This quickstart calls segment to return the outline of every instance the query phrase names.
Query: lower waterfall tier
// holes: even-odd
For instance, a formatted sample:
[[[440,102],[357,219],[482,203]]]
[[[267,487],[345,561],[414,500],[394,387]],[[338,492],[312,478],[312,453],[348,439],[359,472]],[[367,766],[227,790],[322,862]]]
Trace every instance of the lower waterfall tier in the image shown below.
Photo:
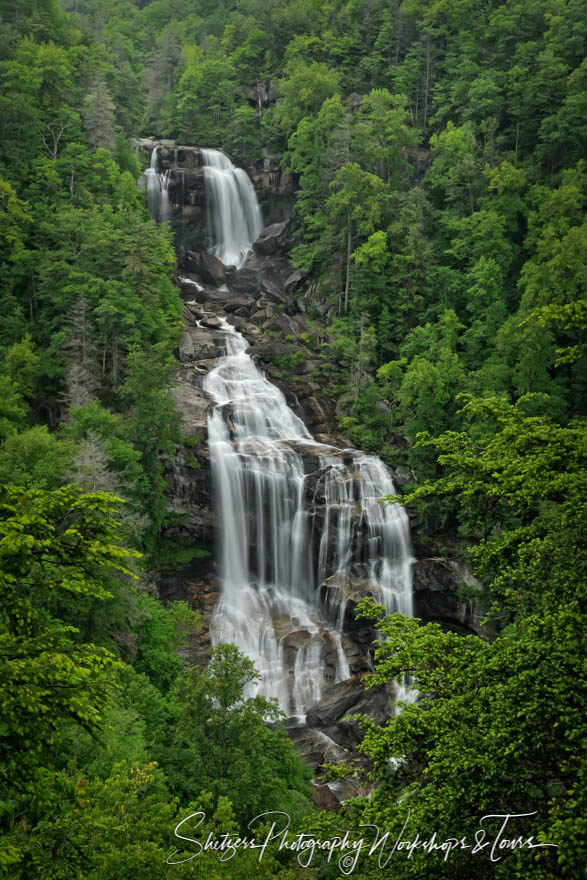
[[[222,593],[211,623],[212,641],[232,641],[255,663],[262,676],[256,692],[277,699],[287,715],[303,716],[322,696],[326,686],[350,677],[342,630],[349,593],[360,584],[389,610],[411,615],[411,558],[408,517],[399,504],[380,504],[381,497],[396,494],[388,469],[378,458],[353,450],[345,450],[316,442],[286,403],[283,393],[261,374],[246,351],[247,342],[223,319],[220,329],[226,352],[205,378],[203,388],[215,403],[208,420],[208,437],[219,522],[219,563]]]

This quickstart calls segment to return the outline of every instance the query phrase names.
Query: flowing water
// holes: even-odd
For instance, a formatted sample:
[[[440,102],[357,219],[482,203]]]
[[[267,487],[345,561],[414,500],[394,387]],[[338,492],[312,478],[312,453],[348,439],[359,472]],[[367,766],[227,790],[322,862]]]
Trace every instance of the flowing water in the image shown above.
[[[248,343],[224,320],[220,330],[226,353],[204,380],[204,388],[215,403],[208,422],[208,438],[219,523],[218,564],[223,589],[210,626],[213,642],[233,642],[255,663],[262,680],[249,691],[276,698],[287,715],[303,717],[309,707],[320,699],[329,684],[350,677],[342,634],[347,603],[371,591],[388,610],[412,615],[411,558],[408,517],[399,504],[381,504],[379,498],[396,494],[388,469],[377,457],[316,442],[288,405],[282,393],[261,374],[246,351]],[[252,181],[220,151],[202,149],[211,251],[226,265],[241,266],[263,225]],[[160,173],[157,147],[145,175],[152,215],[161,222],[169,217],[168,172]],[[201,289],[197,283],[183,277],[182,282]]]
[[[151,153],[150,166],[145,170],[144,175],[147,190],[149,211],[154,219],[160,223],[164,223],[170,219],[169,184],[170,174],[169,170],[159,172],[159,161],[158,152],[159,148],[155,147]]]
[[[219,520],[219,565],[223,591],[211,624],[212,640],[233,642],[252,659],[263,677],[255,692],[277,699],[285,714],[301,716],[320,698],[327,684],[350,677],[341,637],[346,601],[355,586],[372,591],[389,610],[411,615],[411,558],[407,515],[399,505],[381,505],[377,499],[395,493],[389,471],[379,459],[358,451],[343,450],[316,442],[287,404],[282,393],[261,374],[246,352],[247,342],[224,320],[222,327],[226,354],[204,380],[204,388],[215,402],[208,424],[209,444]],[[319,586],[325,582],[330,601],[321,602]]]
[[[202,149],[201,154],[204,167],[209,234],[212,240],[211,252],[226,265],[241,266],[263,226],[262,215],[251,180],[244,170],[236,167],[224,153],[211,149]]]

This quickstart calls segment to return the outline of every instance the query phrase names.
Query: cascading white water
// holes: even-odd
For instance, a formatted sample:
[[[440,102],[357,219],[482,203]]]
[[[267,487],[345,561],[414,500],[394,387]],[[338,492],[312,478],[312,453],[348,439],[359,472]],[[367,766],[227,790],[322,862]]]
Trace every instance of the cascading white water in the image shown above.
[[[286,403],[283,394],[262,375],[246,353],[247,343],[225,320],[221,323],[227,353],[204,379],[204,388],[215,402],[208,424],[209,445],[220,521],[219,556],[222,593],[211,624],[212,640],[233,642],[254,661],[263,678],[255,692],[277,699],[285,714],[301,716],[316,702],[329,682],[344,680],[350,674],[341,639],[346,590],[359,579],[390,610],[411,615],[411,558],[407,515],[399,505],[381,505],[377,499],[395,492],[387,467],[374,456],[317,443]],[[331,623],[319,601],[319,586],[328,579],[328,592],[341,591],[336,620]]]
[[[211,149],[202,149],[201,153],[204,168],[207,203],[208,228],[212,241],[211,252],[226,265],[241,266],[263,226],[262,215],[251,180],[244,170],[236,167],[224,153]]]
[[[155,147],[151,153],[150,166],[145,170],[144,175],[147,190],[149,210],[152,216],[157,222],[162,223],[166,222],[170,219],[169,184],[170,173],[168,169],[159,173],[159,163],[158,152],[159,148]]]

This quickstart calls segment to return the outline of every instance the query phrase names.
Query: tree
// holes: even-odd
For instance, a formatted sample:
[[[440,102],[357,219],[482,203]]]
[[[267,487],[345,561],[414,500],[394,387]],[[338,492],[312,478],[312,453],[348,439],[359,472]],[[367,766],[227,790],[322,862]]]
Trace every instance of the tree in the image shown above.
[[[75,408],[84,406],[96,397],[98,389],[98,369],[97,346],[95,338],[92,315],[86,297],[82,294],[71,308],[67,320],[69,327],[68,338],[64,346],[67,353],[66,383],[65,402],[70,410]]]
[[[127,566],[130,557],[138,555],[121,547],[116,540],[116,500],[114,496],[85,494],[70,486],[48,492],[5,486],[2,491],[0,511],[0,663],[0,699],[3,721],[1,734],[4,757],[0,765],[3,790],[11,806],[16,793],[31,794],[57,734],[63,724],[71,721],[94,736],[99,734],[105,709],[115,686],[111,673],[116,661],[111,653],[92,644],[76,641],[76,627],[65,625],[52,615],[51,607],[57,597],[67,595],[103,601],[110,596],[107,585],[111,578],[132,576]]]
[[[37,425],[17,433],[11,433],[5,439],[0,451],[0,482],[44,490],[56,488],[64,482],[75,453],[72,443],[58,439],[54,434],[50,434],[46,425]]]
[[[104,148],[114,152],[116,130],[115,119],[115,104],[104,80],[101,76],[97,76],[92,83],[83,103],[83,116],[84,128],[92,149]]]
[[[339,92],[339,77],[337,72],[321,62],[313,62],[309,64],[298,62],[292,68],[283,82],[282,87],[284,97],[276,109],[275,114],[278,127],[286,138],[292,133],[303,118],[307,116],[316,118],[325,100],[333,96]]]
[[[449,122],[444,131],[431,137],[430,143],[434,158],[433,164],[426,176],[426,183],[434,194],[441,195],[447,203],[453,204],[460,214],[474,213],[479,187],[480,167],[476,154],[476,140],[469,124],[458,127]]]
[[[405,95],[392,95],[385,89],[375,89],[362,99],[359,111],[359,116],[354,132],[355,148],[364,168],[375,173],[388,183],[398,183],[402,176],[406,176],[409,170],[402,149],[418,145],[419,136],[416,130],[408,125]]]
[[[307,786],[308,770],[295,752],[284,729],[270,729],[266,722],[275,722],[281,715],[274,701],[246,696],[247,687],[260,678],[252,662],[233,645],[223,644],[214,647],[207,668],[201,673],[192,667],[185,669],[176,682],[172,694],[177,705],[176,716],[169,731],[170,745],[161,752],[161,763],[174,788],[180,791],[185,801],[202,791],[210,791],[216,800],[223,796],[233,799],[237,819],[243,827],[255,816],[269,810],[286,810],[294,822],[310,809]]]
[[[452,878],[462,876],[515,878],[530,875],[546,880],[556,876],[578,879],[582,871],[580,844],[583,835],[584,769],[579,744],[586,731],[582,698],[581,604],[587,559],[584,546],[586,437],[583,425],[561,427],[527,413],[528,398],[511,405],[497,398],[467,399],[463,410],[467,430],[423,437],[420,442],[435,450],[444,473],[401,498],[402,503],[415,503],[420,514],[455,507],[478,576],[482,578],[503,628],[492,641],[443,631],[440,626],[386,613],[368,599],[359,612],[375,622],[381,634],[375,654],[376,673],[367,676],[369,687],[395,681],[407,674],[418,696],[381,726],[363,718],[366,735],[360,749],[374,762],[369,776],[380,784],[369,799],[355,800],[335,823],[370,823],[390,832],[390,839],[427,840],[436,832],[436,842],[464,837],[470,849],[453,848],[449,854],[414,850],[409,859],[394,851],[394,876],[401,878]],[[475,859],[471,848],[478,842],[495,841],[501,821],[496,815],[518,814],[502,837],[527,839],[532,835],[535,848],[499,848],[493,863],[481,849]],[[380,877],[380,866],[373,858],[358,876]],[[333,830],[333,823],[322,817],[319,828]],[[316,829],[309,821],[306,832]]]
[[[361,169],[357,163],[347,163],[338,170],[331,184],[332,193],[326,204],[326,214],[335,229],[346,243],[346,259],[344,277],[344,297],[341,310],[345,315],[348,311],[351,282],[351,258],[356,237],[365,238],[372,234],[384,220],[384,211],[388,195],[388,191],[379,177]]]
[[[234,69],[229,61],[222,57],[211,57],[197,50],[188,62],[187,66],[179,81],[177,92],[178,128],[180,135],[190,142],[218,144],[222,143],[222,129],[230,124],[235,104],[236,83]]]

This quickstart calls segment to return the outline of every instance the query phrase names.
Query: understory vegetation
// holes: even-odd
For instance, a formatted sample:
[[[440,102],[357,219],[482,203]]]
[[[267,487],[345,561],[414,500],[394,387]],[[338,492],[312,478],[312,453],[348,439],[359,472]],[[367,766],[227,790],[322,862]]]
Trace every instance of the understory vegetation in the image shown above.
[[[294,829],[326,839],[366,823],[405,839],[474,839],[483,815],[524,814],[507,833],[541,845],[498,852],[394,853],[388,871],[402,878],[577,880],[582,874],[586,828],[584,743],[585,395],[586,11],[578,0],[61,0],[0,0],[0,779],[0,876],[20,880],[158,880],[162,877],[340,877],[338,856],[301,869],[293,852],[242,850],[225,862],[212,850],[174,867],[164,863],[177,849],[172,830],[185,816],[206,815],[193,838],[246,832],[248,820],[265,811],[286,810]],[[487,615],[500,622],[495,639],[462,636],[363,604],[381,634],[371,684],[408,679],[420,696],[381,727],[366,724],[362,751],[371,759],[372,797],[348,801],[339,813],[318,812],[312,805],[308,769],[294,751],[272,702],[246,696],[258,673],[232,645],[217,647],[204,671],[184,664],[185,649],[200,627],[197,613],[181,602],[164,605],[155,597],[152,574],[178,558],[164,534],[172,524],[162,463],[182,442],[182,424],[170,391],[182,324],[171,232],[152,221],[137,182],[140,171],[130,139],[141,134],[223,149],[245,168],[277,155],[296,192],[291,261],[304,272],[312,339],[337,402],[340,428],[352,443],[416,474],[402,501],[414,505],[423,530],[450,537],[483,583]],[[358,880],[382,876],[376,856],[361,855],[351,873]],[[279,364],[286,371],[300,365],[305,355],[293,354]]]

